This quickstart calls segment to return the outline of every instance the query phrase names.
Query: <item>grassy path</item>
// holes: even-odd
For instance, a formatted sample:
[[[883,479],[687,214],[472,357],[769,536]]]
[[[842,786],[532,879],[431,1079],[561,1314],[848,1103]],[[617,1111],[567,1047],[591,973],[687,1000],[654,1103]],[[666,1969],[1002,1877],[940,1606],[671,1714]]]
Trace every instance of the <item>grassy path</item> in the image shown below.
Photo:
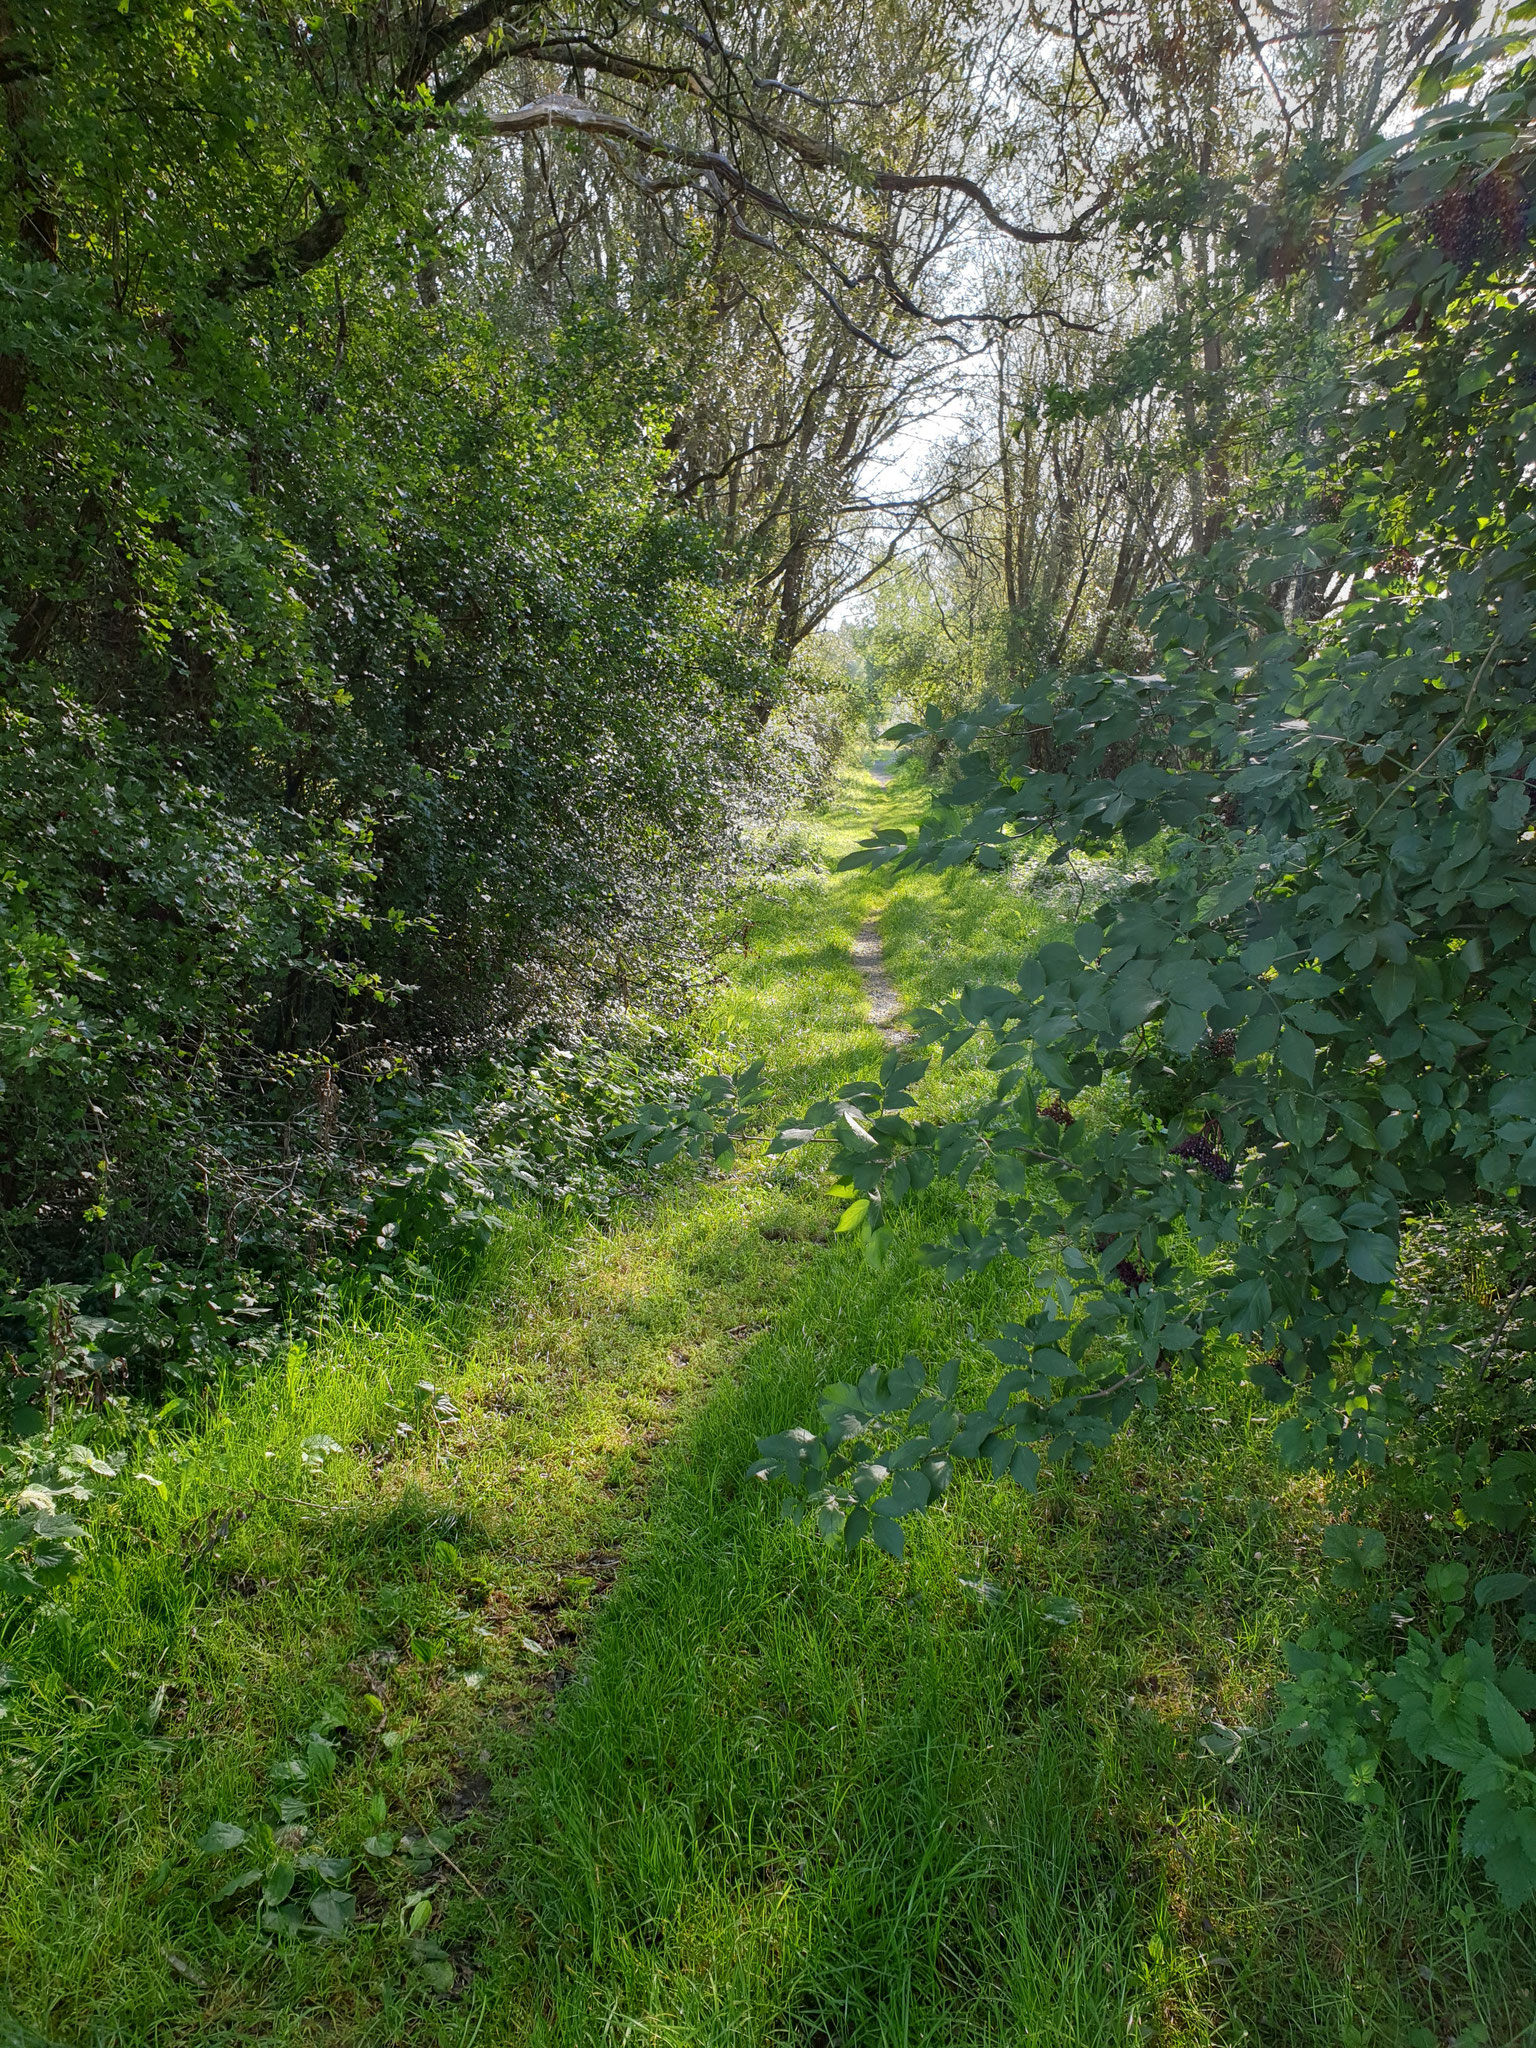
[[[183,2044],[676,2044],[676,2048],[918,2048],[918,2044],[1390,2044],[1522,2040],[1521,1959],[1451,1865],[1391,1816],[1367,1839],[1308,1762],[1254,1741],[1224,1766],[1201,1734],[1260,1721],[1280,1639],[1305,1622],[1318,1576],[1319,1488],[1279,1477],[1225,1379],[1176,1398],[1082,1481],[1052,1473],[1037,1497],[961,1481],[898,1566],[871,1551],[850,1568],[789,1527],[744,1475],[756,1436],[802,1418],[822,1383],[914,1350],[961,1357],[974,1386],[987,1365],[973,1341],[1026,1297],[1028,1276],[992,1272],[946,1287],[917,1253],[960,1212],[935,1198],[900,1222],[898,1259],[877,1275],[827,1233],[836,1212],[810,1162],[754,1156],[732,1178],[681,1183],[604,1233],[519,1215],[473,1299],[430,1320],[332,1331],[195,1437],[164,1441],[131,1504],[102,1517],[90,1576],[9,1645],[0,1998],[29,2038],[80,2048]],[[765,892],[710,1024],[724,1064],[763,1054],[784,1110],[880,1058],[851,944],[878,914],[888,971],[909,1003],[1010,967],[1051,928],[1051,902],[960,873],[885,885],[808,871]],[[345,1939],[262,1943],[250,1891],[211,1903],[241,1859],[204,1860],[193,1846],[210,1820],[251,1824],[310,1730],[328,1721],[335,1768],[319,1763],[295,1853],[358,1857],[357,1924]],[[819,832],[829,854],[914,799],[856,776]],[[938,1104],[979,1084],[964,1056],[928,1086]],[[1049,1619],[1048,1599],[1082,1608],[1075,1625]]]

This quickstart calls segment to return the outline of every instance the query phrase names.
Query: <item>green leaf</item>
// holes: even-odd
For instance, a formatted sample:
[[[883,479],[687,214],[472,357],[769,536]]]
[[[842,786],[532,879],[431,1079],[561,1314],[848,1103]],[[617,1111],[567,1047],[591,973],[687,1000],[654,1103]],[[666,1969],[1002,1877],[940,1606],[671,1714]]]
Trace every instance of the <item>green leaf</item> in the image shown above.
[[[1279,1031],[1279,1019],[1273,1011],[1264,1011],[1250,1021],[1238,1034],[1234,1048],[1234,1059],[1240,1063],[1256,1059],[1274,1047]]]
[[[901,1517],[917,1512],[927,1506],[931,1496],[931,1487],[928,1477],[919,1470],[909,1470],[896,1473],[889,1495],[878,1499],[871,1504],[876,1518],[884,1516]]]
[[[1224,1328],[1231,1333],[1255,1333],[1262,1330],[1272,1312],[1273,1306],[1269,1286],[1261,1277],[1239,1283],[1227,1291],[1224,1302]]]
[[[864,1262],[870,1269],[877,1271],[883,1270],[890,1262],[895,1253],[896,1243],[895,1232],[888,1226],[882,1225],[871,1232],[864,1248]]]
[[[1536,1583],[1529,1575],[1519,1572],[1506,1572],[1487,1576],[1478,1581],[1474,1589],[1474,1599],[1479,1608],[1505,1603],[1521,1596]]]
[[[1404,148],[1404,139],[1399,136],[1386,139],[1375,144],[1351,161],[1339,177],[1340,184],[1353,183],[1365,177]]]
[[[1528,1755],[1536,1745],[1536,1739],[1528,1723],[1490,1679],[1483,1682],[1483,1710],[1493,1746],[1501,1757],[1512,1759]]]
[[[1357,1589],[1363,1582],[1363,1573],[1379,1570],[1385,1562],[1387,1553],[1386,1539],[1378,1530],[1343,1524],[1330,1527],[1324,1533],[1322,1548],[1324,1557],[1334,1561],[1334,1576],[1337,1583]]]
[[[1244,1734],[1219,1722],[1212,1722],[1199,1737],[1200,1746],[1222,1763],[1231,1763],[1241,1754],[1244,1744]]]
[[[1389,963],[1378,970],[1372,981],[1372,995],[1384,1022],[1390,1025],[1405,1011],[1413,1000],[1417,988],[1412,965]]]
[[[1390,1238],[1371,1232],[1350,1232],[1346,1251],[1346,1263],[1355,1277],[1369,1284],[1385,1285],[1393,1281],[1396,1264],[1396,1247]]]
[[[1036,1488],[1040,1466],[1039,1454],[1030,1446],[1022,1444],[1016,1448],[1009,1466],[1009,1476],[1025,1493],[1033,1493]]]
[[[1325,1197],[1312,1197],[1300,1205],[1297,1211],[1297,1220],[1308,1237],[1315,1243],[1343,1242],[1346,1234],[1338,1219],[1337,1205]]]
[[[1184,1056],[1192,1052],[1205,1036],[1205,1016],[1198,1010],[1172,1004],[1164,1014],[1163,1031],[1165,1043],[1177,1054]]]
[[[887,1516],[876,1516],[871,1519],[870,1536],[876,1546],[898,1561],[902,1559],[904,1551],[904,1539],[901,1523]]]
[[[984,1577],[970,1578],[962,1576],[958,1581],[960,1588],[981,1606],[999,1606],[1005,1603],[1006,1595],[1002,1587]]]
[[[1278,1057],[1281,1065],[1305,1083],[1311,1083],[1315,1070],[1316,1050],[1310,1038],[1288,1022],[1281,1027],[1278,1042]]]
[[[837,1234],[845,1234],[857,1228],[868,1213],[871,1205],[868,1198],[861,1197],[849,1205],[845,1210],[836,1227]]]
[[[355,1919],[356,1901],[351,1892],[332,1888],[317,1891],[309,1902],[309,1910],[320,1926],[333,1936],[339,1936],[345,1933]]]
[[[1529,796],[1524,782],[1510,780],[1501,783],[1490,813],[1492,823],[1501,830],[1518,831],[1524,827],[1529,810]]]
[[[1515,1120],[1536,1119],[1536,1078],[1526,1076],[1500,1080],[1490,1089],[1489,1108],[1491,1115],[1500,1120]]]
[[[1425,1576],[1426,1588],[1432,1598],[1442,1603],[1458,1602],[1464,1597],[1469,1573],[1466,1565],[1456,1561],[1439,1561],[1427,1568]]]
[[[1075,1600],[1064,1596],[1053,1596],[1043,1601],[1041,1610],[1045,1619],[1057,1628],[1066,1628],[1074,1626],[1082,1620],[1083,1612],[1081,1604]]]
[[[247,1840],[247,1830],[236,1825],[216,1820],[209,1824],[195,1846],[198,1852],[205,1855],[221,1854],[240,1846]]]

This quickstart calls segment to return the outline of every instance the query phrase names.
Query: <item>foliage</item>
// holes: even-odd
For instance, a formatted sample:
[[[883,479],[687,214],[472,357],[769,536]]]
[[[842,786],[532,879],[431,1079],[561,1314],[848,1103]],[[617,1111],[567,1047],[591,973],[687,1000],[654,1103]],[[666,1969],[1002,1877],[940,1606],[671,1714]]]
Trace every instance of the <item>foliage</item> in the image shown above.
[[[69,1507],[59,1510],[59,1502],[84,1503],[104,1492],[99,1480],[117,1481],[121,1462],[102,1458],[87,1445],[75,1443],[59,1446],[39,1461],[23,1450],[0,1449],[0,1499],[6,1511],[0,1521],[0,1593],[7,1602],[25,1604],[57,1592],[83,1567],[85,1533]]]
[[[398,1134],[398,1150],[353,1212],[365,1269],[387,1281],[403,1253],[483,1250],[507,1201],[524,1193],[601,1218],[626,1180],[625,1165],[633,1116],[657,1086],[682,1087],[693,1079],[680,1044],[663,1026],[612,1020],[608,1034],[564,1044],[550,1032],[536,1032],[510,1053],[427,1084],[392,1091],[377,1111],[380,1125]]]
[[[1384,1800],[1377,1773],[1383,1750],[1396,1743],[1421,1762],[1432,1759],[1461,1773],[1461,1796],[1477,1803],[1466,1825],[1508,1903],[1522,1904],[1532,1888],[1530,1768],[1522,1763],[1536,1744],[1523,1715],[1536,1707],[1536,1678],[1520,1659],[1519,1646],[1536,1638],[1536,1603],[1510,1623],[1501,1664],[1493,1641],[1501,1607],[1525,1601],[1536,1581],[1522,1571],[1484,1574],[1469,1591],[1469,1566],[1455,1560],[1430,1566],[1421,1598],[1433,1622],[1432,1632],[1410,1630],[1407,1650],[1382,1663],[1340,1627],[1312,1629],[1286,1651],[1291,1676],[1278,1687],[1282,1709],[1276,1727],[1299,1742],[1322,1739],[1329,1768],[1353,1802],[1376,1808]],[[1335,1582],[1351,1591],[1362,1586],[1386,1562],[1386,1545],[1379,1532],[1338,1525],[1325,1538],[1325,1554],[1333,1558]]]
[[[348,64],[361,61],[351,10],[324,10],[310,27],[256,10],[65,5],[30,22],[17,55],[0,266],[0,1086],[0,1286],[85,1285],[150,1248],[170,1269],[299,1283],[390,1166],[396,1132],[382,1114],[401,1093],[509,1053],[541,1021],[567,1036],[617,1003],[684,999],[703,966],[697,933],[731,860],[736,818],[756,782],[757,704],[772,680],[711,535],[663,500],[662,389],[646,343],[591,304],[519,352],[471,289],[422,288],[423,251],[447,263],[454,231],[436,222],[444,144],[383,133]],[[231,266],[347,175],[371,151],[337,254],[235,287]],[[342,66],[331,94],[320,45]]]
[[[1015,75],[1037,104],[1051,106],[1080,161],[1074,187],[1103,194],[1103,229],[1068,261],[1031,247],[986,251],[988,301],[1003,315],[926,480],[935,498],[917,558],[943,612],[938,664],[932,625],[916,613],[903,624],[900,666],[921,679],[909,700],[954,713],[1047,668],[1156,668],[1159,651],[1140,628],[1146,591],[1254,515],[1304,523],[1314,515],[1315,466],[1355,350],[1361,190],[1346,173],[1376,133],[1402,126],[1404,105],[1465,87],[1481,59],[1455,9],[1428,17],[1341,0],[1327,29],[1269,35],[1245,0],[1187,0],[1087,14],[1046,0],[1030,17],[1065,52],[1059,74],[1042,53]],[[1453,228],[1463,238],[1497,230],[1492,189]],[[1305,612],[1313,594],[1301,576],[1287,602]]]
[[[260,1366],[287,1344],[294,1328],[333,1308],[359,1282],[398,1298],[431,1297],[442,1277],[478,1260],[521,1197],[601,1219],[636,1175],[628,1142],[637,1110],[661,1086],[685,1096],[693,1075],[676,1036],[664,1026],[612,1019],[605,1035],[566,1042],[538,1030],[512,1051],[406,1085],[377,1088],[369,1110],[378,1154],[268,1220],[262,1266],[192,1269],[167,1263],[146,1248],[127,1261],[109,1252],[97,1279],[73,1283],[47,1282],[8,1303],[0,1328],[10,1363],[0,1435],[28,1440],[70,1413],[151,1402],[163,1411],[209,1398],[230,1375]]]
[[[614,1134],[627,1139],[628,1154],[652,1167],[666,1165],[683,1153],[698,1164],[707,1143],[713,1163],[727,1170],[734,1162],[734,1141],[750,1122],[750,1112],[767,1098],[762,1083],[764,1063],[758,1059],[734,1076],[704,1076],[686,1101],[644,1103],[635,1123]]]
[[[859,645],[861,634],[825,631],[808,638],[785,673],[778,700],[765,732],[765,744],[774,760],[783,795],[796,810],[807,810],[829,801],[837,768],[875,736],[888,700],[883,678],[875,671]]]
[[[1320,1506],[1314,1481],[1275,1470],[1237,1361],[1221,1363],[1103,1453],[1091,1483],[1050,1466],[1036,1495],[959,1480],[939,1516],[904,1520],[904,1566],[808,1550],[741,1474],[756,1438],[793,1424],[828,1376],[856,1383],[869,1359],[962,1356],[965,1406],[985,1398],[989,1360],[966,1337],[1028,1311],[1037,1271],[1005,1259],[953,1286],[917,1250],[988,1204],[940,1186],[894,1220],[898,1255],[876,1272],[828,1230],[820,1181],[803,1151],[732,1177],[673,1176],[599,1232],[547,1204],[517,1201],[472,1293],[399,1308],[370,1290],[274,1367],[141,1433],[121,1498],[71,1506],[88,1532],[87,1565],[58,1595],[8,1614],[0,1692],[7,2007],[45,2039],[203,2042],[215,2007],[276,2038],[307,2038],[319,2010],[340,2045],[395,2038],[454,2048],[482,2009],[502,2035],[586,2048],[615,2011],[647,2013],[691,2043],[821,2027],[864,2048],[908,2012],[914,2033],[1001,2044],[1021,2035],[1123,2041],[1142,2025],[1184,2048],[1223,2026],[1310,2047],[1521,2029],[1529,2002],[1531,1926],[1489,1910],[1475,1872],[1389,1814],[1365,1852],[1350,1809],[1321,1798],[1310,1760],[1240,1731],[1262,1719],[1278,1641],[1308,1618]],[[727,1067],[766,1057],[780,1108],[832,1093],[875,1047],[848,942],[877,911],[900,986],[929,990],[922,936],[951,909],[975,979],[1062,928],[1056,908],[961,869],[904,880],[804,870],[743,906],[755,923],[703,1020]],[[215,1907],[210,1896],[259,1857],[196,1853],[210,1820],[280,1831],[269,1775],[325,1713],[346,1711],[337,1765],[292,1853],[348,1856],[357,1915],[344,1939],[258,1935],[256,1885]],[[863,832],[870,807],[905,822],[923,798],[849,777],[838,810],[810,821],[831,862]],[[407,1899],[435,1884],[429,1938],[455,1962],[455,1998],[435,1993],[409,1951]],[[122,1454],[112,1407],[76,1431],[104,1459]],[[406,1856],[447,1822],[456,1835],[427,1877]],[[961,1098],[977,1079],[964,1053],[925,1086]],[[415,1381],[433,1380],[461,1418],[433,1423]],[[1242,1741],[1220,1762],[1213,1714]]]
[[[344,1939],[356,1924],[358,1898],[350,1882],[360,1862],[372,1886],[387,1882],[391,1872],[402,1872],[419,1887],[454,1844],[454,1829],[440,1825],[423,1834],[388,1830],[389,1806],[384,1793],[376,1791],[368,1798],[366,1814],[371,1827],[358,1858],[308,1846],[314,1802],[323,1796],[352,1742],[346,1716],[326,1710],[269,1769],[271,1818],[261,1818],[248,1827],[214,1818],[195,1844],[199,1856],[214,1857],[240,1852],[242,1867],[213,1894],[213,1906],[253,1896],[255,1933],[271,1942]],[[455,1971],[446,1951],[426,1932],[433,1918],[432,1885],[407,1890],[398,1910],[406,1954],[425,1984],[438,1991],[452,1990]],[[399,1730],[380,1730],[378,1743],[388,1755],[403,1739]],[[376,1712],[384,1709],[370,1694]]]
[[[987,1343],[1005,1370],[982,1407],[956,1405],[954,1368],[929,1376],[918,1362],[826,1391],[819,1427],[764,1441],[760,1474],[788,1481],[792,1506],[851,1549],[868,1534],[900,1556],[902,1520],[941,1495],[961,1458],[1033,1490],[1044,1462],[1082,1470],[1115,1429],[1158,1402],[1163,1377],[1245,1347],[1253,1383],[1283,1411],[1273,1441],[1283,1463],[1382,1470],[1413,1463],[1413,1430],[1455,1390],[1456,1351],[1395,1286],[1407,1222],[1447,1202],[1523,1205],[1536,1181],[1536,889],[1528,877],[1536,738],[1528,628],[1536,606],[1536,516],[1527,487],[1532,419],[1524,230],[1446,254],[1438,222],[1517,170],[1536,67],[1518,62],[1470,105],[1435,109],[1405,141],[1372,150],[1355,173],[1381,179],[1360,254],[1386,338],[1365,350],[1324,473],[1336,516],[1321,524],[1238,533],[1153,606],[1157,675],[1049,675],[935,729],[961,750],[988,734],[955,793],[975,807],[963,830],[880,831],[854,859],[870,864],[1001,867],[1011,837],[1047,832],[1058,847],[1157,847],[1157,869],[1025,962],[1014,984],[975,987],[912,1020],[948,1056],[982,1032],[995,1087],[976,1113],[937,1126],[908,1116],[926,1062],[893,1053],[875,1085],[848,1086],[777,1136],[780,1150],[829,1136],[847,1210],[878,1261],[898,1203],[937,1178],[990,1177],[999,1193],[990,1227],[970,1225],[931,1255],[953,1276],[1053,1243],[1061,1261],[1042,1308]],[[1333,1766],[1357,1792],[1383,1739],[1459,1771],[1472,1814],[1461,1836],[1514,1907],[1536,1894],[1536,1776],[1526,1763],[1536,1679],[1458,1606],[1371,1681],[1397,1711],[1387,1724],[1336,1644],[1299,1651],[1292,1697],[1296,1733],[1326,1732]],[[1464,1500],[1497,1498],[1495,1568],[1479,1576],[1479,1615],[1529,1591],[1522,1557],[1535,1507],[1529,1367],[1491,1464],[1441,1459],[1447,1535]],[[1326,575],[1329,599],[1315,623],[1282,614],[1272,596],[1301,573]],[[1115,1075],[1131,1078],[1127,1117],[1078,1098]],[[1364,1571],[1382,1539],[1364,1537],[1338,1563]]]

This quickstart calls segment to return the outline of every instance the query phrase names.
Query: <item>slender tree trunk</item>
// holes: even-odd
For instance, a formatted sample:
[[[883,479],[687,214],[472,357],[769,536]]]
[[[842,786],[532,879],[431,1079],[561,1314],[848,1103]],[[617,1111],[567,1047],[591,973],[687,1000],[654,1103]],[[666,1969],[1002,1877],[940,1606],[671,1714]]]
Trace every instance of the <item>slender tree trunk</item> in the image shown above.
[[[1190,497],[1191,545],[1198,550],[1202,546],[1205,527],[1205,481],[1193,354],[1195,310],[1190,304],[1182,262],[1176,262],[1173,273],[1173,290],[1176,310],[1190,335],[1190,349],[1185,358],[1185,370],[1178,396],[1185,440],[1185,465]]]
[[[1135,513],[1128,513],[1118,548],[1110,589],[1088,657],[1090,666],[1096,667],[1102,664],[1111,631],[1128,604],[1140,566],[1140,552],[1135,543]]]
[[[794,535],[780,571],[779,608],[773,643],[773,652],[776,659],[786,662],[803,636],[802,626],[806,572],[809,565],[810,535],[791,526]]]
[[[1226,448],[1229,426],[1224,379],[1224,352],[1213,303],[1215,295],[1214,260],[1209,238],[1202,233],[1197,246],[1201,363],[1204,387],[1203,437],[1205,442],[1203,519],[1197,533],[1197,545],[1201,553],[1208,553],[1225,526],[1230,479]]]

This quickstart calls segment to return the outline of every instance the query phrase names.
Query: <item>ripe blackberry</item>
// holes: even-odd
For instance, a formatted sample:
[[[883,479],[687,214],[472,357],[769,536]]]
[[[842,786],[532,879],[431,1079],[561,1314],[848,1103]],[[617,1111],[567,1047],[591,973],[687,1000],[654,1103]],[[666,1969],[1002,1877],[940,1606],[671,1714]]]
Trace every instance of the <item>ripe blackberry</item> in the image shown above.
[[[1208,1033],[1202,1049],[1214,1059],[1229,1060],[1233,1057],[1236,1041],[1236,1033],[1232,1030],[1221,1030]]]
[[[1075,1123],[1075,1118],[1059,1096],[1049,1101],[1043,1102],[1038,1106],[1038,1115],[1063,1127],[1069,1127]]]
[[[1188,1134],[1171,1148],[1173,1155],[1207,1172],[1222,1183],[1229,1183],[1234,1179],[1235,1167],[1217,1148],[1205,1133]]]

